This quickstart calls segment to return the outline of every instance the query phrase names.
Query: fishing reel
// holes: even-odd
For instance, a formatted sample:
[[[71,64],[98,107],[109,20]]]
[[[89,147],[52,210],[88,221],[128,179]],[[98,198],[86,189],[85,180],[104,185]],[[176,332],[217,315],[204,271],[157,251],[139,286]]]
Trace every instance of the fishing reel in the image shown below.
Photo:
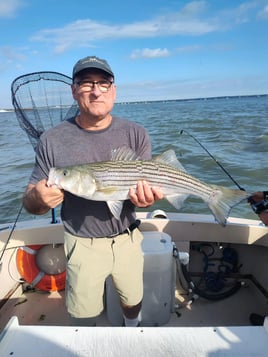
[[[249,197],[248,201],[250,204],[253,210],[256,214],[259,214],[263,212],[268,210],[268,192],[266,191],[263,192],[264,196],[264,200],[256,202],[250,197]]]
[[[253,210],[256,214],[259,214],[267,210],[268,210],[268,201],[262,200],[264,201],[256,202],[251,202],[249,201]]]

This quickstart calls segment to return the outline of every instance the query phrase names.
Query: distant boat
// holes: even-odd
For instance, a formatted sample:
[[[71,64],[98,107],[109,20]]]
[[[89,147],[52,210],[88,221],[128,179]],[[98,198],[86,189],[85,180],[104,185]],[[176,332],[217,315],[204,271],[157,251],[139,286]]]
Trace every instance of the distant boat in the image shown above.
[[[0,109],[0,113],[11,112],[15,111],[12,109]]]

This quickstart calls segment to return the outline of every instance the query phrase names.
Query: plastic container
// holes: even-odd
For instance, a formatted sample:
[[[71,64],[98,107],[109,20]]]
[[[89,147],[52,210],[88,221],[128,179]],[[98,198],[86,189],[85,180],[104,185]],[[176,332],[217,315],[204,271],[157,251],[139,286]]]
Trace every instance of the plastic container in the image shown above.
[[[163,232],[152,231],[148,232],[143,232],[144,240],[143,238],[142,247],[144,255],[144,294],[141,313],[141,326],[160,326],[165,324],[169,321],[171,312],[174,304],[175,286],[175,264],[173,256],[173,244],[170,236]],[[121,326],[123,321],[123,316],[119,301],[119,297],[115,289],[111,276],[106,280],[106,307],[108,320],[115,326]]]

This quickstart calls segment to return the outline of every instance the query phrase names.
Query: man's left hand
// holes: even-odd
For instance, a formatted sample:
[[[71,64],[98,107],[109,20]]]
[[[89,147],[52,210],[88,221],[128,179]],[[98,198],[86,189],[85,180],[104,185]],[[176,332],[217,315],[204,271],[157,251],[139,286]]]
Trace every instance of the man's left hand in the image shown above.
[[[158,187],[150,186],[147,181],[138,181],[136,188],[136,190],[132,188],[129,191],[129,197],[131,201],[134,205],[138,207],[143,208],[150,206],[155,203],[155,201],[163,199],[163,194],[160,188]]]

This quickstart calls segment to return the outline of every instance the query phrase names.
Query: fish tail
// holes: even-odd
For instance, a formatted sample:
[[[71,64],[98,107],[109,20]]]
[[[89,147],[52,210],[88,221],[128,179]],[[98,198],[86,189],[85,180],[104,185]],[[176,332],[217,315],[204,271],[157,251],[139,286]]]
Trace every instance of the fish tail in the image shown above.
[[[209,197],[208,205],[214,216],[217,222],[223,226],[226,226],[226,221],[232,208],[251,195],[245,191],[240,190],[236,189],[231,189],[221,186],[211,185],[213,190]]]

